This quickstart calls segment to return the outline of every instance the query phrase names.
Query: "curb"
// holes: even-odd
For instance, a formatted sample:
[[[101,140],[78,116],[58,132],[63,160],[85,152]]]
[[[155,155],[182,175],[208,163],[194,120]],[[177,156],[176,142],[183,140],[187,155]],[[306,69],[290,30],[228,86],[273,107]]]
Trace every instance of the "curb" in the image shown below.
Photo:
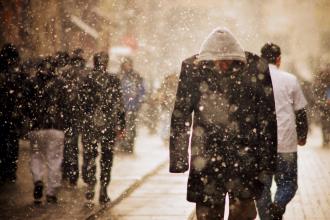
[[[121,194],[118,198],[111,202],[111,204],[103,207],[98,210],[94,213],[90,215],[85,219],[88,220],[95,220],[102,215],[107,211],[112,208],[118,204],[123,200],[130,195],[147,180],[154,175],[168,164],[168,159],[165,161],[160,163],[158,166],[148,173],[141,178],[137,180],[127,189]]]

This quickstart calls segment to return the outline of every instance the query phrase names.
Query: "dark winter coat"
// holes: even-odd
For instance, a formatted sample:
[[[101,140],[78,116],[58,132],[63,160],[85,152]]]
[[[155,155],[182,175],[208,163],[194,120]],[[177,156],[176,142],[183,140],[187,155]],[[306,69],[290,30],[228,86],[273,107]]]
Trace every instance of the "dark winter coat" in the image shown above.
[[[125,111],[123,105],[122,96],[122,92],[119,79],[114,75],[94,69],[83,81],[82,85],[80,89],[80,95],[79,99],[80,105],[82,109],[83,125],[85,132],[93,132],[105,134],[105,133],[112,134],[118,131],[123,129],[125,126]]]
[[[60,130],[64,130],[65,126],[64,125],[64,114],[68,105],[68,101],[64,81],[59,77],[52,74],[54,73],[48,73],[46,74],[38,74],[33,78],[31,79],[29,92],[31,100],[29,106],[29,110],[27,113],[32,123],[32,130],[55,129]]]
[[[175,105],[171,121],[170,154],[170,172],[184,172],[190,168],[187,197],[188,201],[209,204],[220,202],[227,191],[240,198],[253,198],[260,195],[263,185],[258,179],[262,171],[273,171],[275,167],[277,137],[275,105],[272,89],[272,84],[267,63],[262,60],[257,56],[246,52],[247,63],[239,67],[231,74],[221,74],[214,72],[212,68],[198,63],[195,56],[185,60],[182,64]],[[189,163],[189,139],[191,131],[191,154]]]
[[[80,87],[87,75],[87,71],[88,70],[83,67],[79,67],[73,66],[64,72],[62,76],[64,80],[65,84],[64,88],[66,91],[68,102],[68,107],[66,108],[64,118],[65,116],[65,126],[66,130],[71,130],[72,128],[75,132],[77,129],[81,129],[82,123],[81,125],[82,117],[82,110],[80,105],[79,100]]]

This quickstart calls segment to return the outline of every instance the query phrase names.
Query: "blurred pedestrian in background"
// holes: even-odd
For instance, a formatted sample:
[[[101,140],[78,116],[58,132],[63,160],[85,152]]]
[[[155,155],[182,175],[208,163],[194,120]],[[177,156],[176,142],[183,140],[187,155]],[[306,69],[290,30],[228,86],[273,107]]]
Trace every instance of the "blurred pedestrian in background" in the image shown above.
[[[144,81],[140,74],[135,71],[133,67],[133,61],[130,57],[125,57],[122,61],[119,76],[121,81],[121,85],[123,93],[123,98],[125,111],[125,115],[126,127],[125,132],[124,139],[120,145],[121,150],[128,153],[133,153],[136,134],[136,127],[138,114],[144,99],[145,92]]]
[[[150,107],[150,111],[157,111],[158,113],[154,117],[150,117],[150,119],[160,131],[160,135],[165,145],[169,145],[170,125],[170,120],[172,111],[173,111],[176,94],[177,86],[179,80],[177,73],[171,73],[164,78],[161,85],[159,89],[155,92],[152,105]]]
[[[330,63],[326,63],[326,64],[322,66],[321,71],[319,71],[315,78],[313,88],[315,100],[315,103],[317,107],[317,109],[320,114],[320,122],[322,130],[323,142],[323,146],[329,148],[330,146]]]

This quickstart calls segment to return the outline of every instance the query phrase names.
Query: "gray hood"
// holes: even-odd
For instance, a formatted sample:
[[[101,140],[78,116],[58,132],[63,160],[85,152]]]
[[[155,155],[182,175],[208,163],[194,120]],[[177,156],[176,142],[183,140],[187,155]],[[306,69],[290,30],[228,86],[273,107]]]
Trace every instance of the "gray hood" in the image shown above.
[[[238,60],[246,63],[246,58],[245,53],[243,49],[239,43],[233,35],[228,29],[224,28],[216,28],[211,32],[205,40],[202,45],[199,53],[197,57],[198,61],[231,60]]]

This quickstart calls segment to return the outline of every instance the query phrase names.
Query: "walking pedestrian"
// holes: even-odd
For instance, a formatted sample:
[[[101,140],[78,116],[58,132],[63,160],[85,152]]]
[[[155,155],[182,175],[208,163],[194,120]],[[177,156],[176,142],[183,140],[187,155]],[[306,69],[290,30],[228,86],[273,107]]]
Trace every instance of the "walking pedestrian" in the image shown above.
[[[143,78],[133,68],[133,63],[132,59],[126,57],[122,59],[121,68],[119,75],[121,81],[121,85],[123,93],[123,98],[126,115],[125,114],[126,128],[124,138],[121,144],[122,151],[129,153],[133,153],[134,149],[134,145],[136,134],[136,126],[138,113],[143,101],[143,98],[145,94],[145,90]]]
[[[31,154],[31,161],[30,163],[32,175],[34,183],[34,197],[36,205],[40,203],[43,196],[43,191],[45,186],[44,181],[44,177],[46,172],[45,165],[47,168],[48,179],[47,183],[46,198],[48,203],[57,203],[57,198],[58,188],[60,187],[62,174],[61,171],[61,167],[63,155],[64,141],[64,113],[67,106],[67,95],[63,89],[65,85],[63,80],[59,76],[55,75],[55,67],[53,57],[45,57],[37,67],[37,74],[32,80],[30,88],[30,97],[31,95],[30,109],[27,113],[32,122],[32,131],[30,132]]]
[[[270,76],[267,64],[256,55],[244,51],[231,32],[225,28],[217,28],[211,32],[202,45],[199,53],[183,61],[179,81],[174,108],[171,120],[170,153],[170,172],[177,173],[183,173],[190,168],[187,188],[187,200],[196,203],[196,214],[198,220],[222,219],[224,217],[225,197],[229,193],[230,205],[229,219],[255,219],[257,214],[254,199],[259,197],[264,187],[260,180],[264,173],[274,170],[276,151],[276,122],[275,107]],[[189,145],[191,154],[189,159]]]
[[[153,123],[155,123],[157,126],[159,122],[160,134],[162,139],[166,146],[168,146],[169,142],[170,128],[170,120],[172,111],[173,111],[178,81],[178,74],[176,73],[172,73],[167,76],[164,79],[159,89],[156,90],[153,106],[150,107],[154,110],[155,110],[155,106],[159,106],[159,115],[158,119],[155,119],[155,117],[151,119]]]
[[[62,76],[65,82],[65,88],[68,100],[68,105],[65,112],[65,140],[63,156],[63,179],[68,181],[71,186],[76,186],[78,179],[79,175],[78,156],[79,151],[78,142],[79,133],[81,133],[81,119],[82,121],[81,111],[79,103],[79,88],[82,81],[87,74],[87,71],[85,65],[86,61],[82,57],[78,55],[74,55],[71,59],[71,67],[64,72]]]
[[[104,52],[94,54],[94,68],[87,76],[82,83],[80,104],[82,108],[83,118],[83,132],[82,136],[83,150],[83,168],[82,172],[83,178],[88,187],[86,194],[86,198],[91,205],[95,195],[96,175],[96,159],[98,152],[98,144],[101,144],[101,172],[100,183],[101,185],[99,201],[102,205],[111,201],[108,196],[107,189],[111,179],[111,170],[113,162],[113,153],[116,137],[123,132],[125,125],[125,113],[122,101],[122,94],[119,79],[114,75],[107,72],[107,68],[109,60],[108,55]]]
[[[297,145],[303,146],[306,142],[308,130],[307,114],[306,110],[307,102],[297,79],[294,75],[279,69],[281,62],[281,50],[278,45],[271,43],[266,43],[261,50],[261,57],[265,59],[269,63],[269,67],[273,86],[275,102],[277,123],[277,134],[278,141],[276,170],[274,175],[268,175],[264,177],[265,186],[261,197],[257,202],[259,214],[261,220],[278,220],[282,219],[287,205],[294,196],[298,187],[297,182]],[[277,187],[274,199],[274,202],[271,198],[271,188],[273,176],[274,176]]]

